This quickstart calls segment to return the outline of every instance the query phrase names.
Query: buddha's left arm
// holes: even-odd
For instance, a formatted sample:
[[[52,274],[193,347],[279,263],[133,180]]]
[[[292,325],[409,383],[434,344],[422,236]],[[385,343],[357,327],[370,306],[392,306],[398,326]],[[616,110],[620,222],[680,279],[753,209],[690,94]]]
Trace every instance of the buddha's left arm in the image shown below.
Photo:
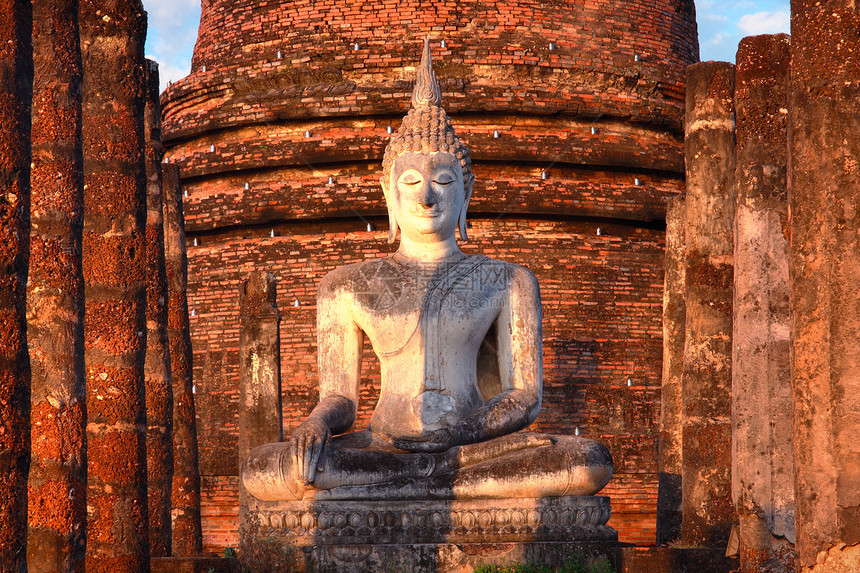
[[[542,317],[539,287],[536,279],[530,271],[522,267],[513,266],[509,276],[508,296],[497,320],[497,343],[502,392],[488,401],[464,420],[461,425],[461,444],[479,442],[523,429],[535,420],[540,410],[542,390]]]

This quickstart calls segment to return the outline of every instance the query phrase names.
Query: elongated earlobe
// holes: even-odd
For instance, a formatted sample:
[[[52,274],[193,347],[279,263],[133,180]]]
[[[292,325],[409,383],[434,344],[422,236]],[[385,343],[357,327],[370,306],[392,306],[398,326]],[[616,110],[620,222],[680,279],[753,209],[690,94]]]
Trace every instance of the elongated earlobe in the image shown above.
[[[394,211],[392,208],[392,198],[389,192],[389,187],[384,175],[380,179],[380,183],[382,187],[387,206],[389,221],[389,235],[387,241],[388,244],[393,244],[396,240],[397,235],[399,228]]]
[[[396,240],[397,235],[399,228],[397,221],[392,209],[388,208],[389,220],[389,235],[387,241],[388,244],[393,244]]]
[[[472,191],[472,186],[474,179],[474,177],[470,175],[470,179],[465,186],[466,190],[466,197],[464,200],[463,206],[459,218],[459,235],[462,241],[466,242],[468,239],[466,222],[467,212],[471,197]]]

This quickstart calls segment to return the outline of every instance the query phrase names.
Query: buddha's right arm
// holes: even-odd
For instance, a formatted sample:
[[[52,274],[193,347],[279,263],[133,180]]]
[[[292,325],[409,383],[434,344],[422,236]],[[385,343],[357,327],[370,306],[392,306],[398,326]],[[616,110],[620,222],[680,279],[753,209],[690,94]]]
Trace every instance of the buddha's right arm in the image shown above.
[[[321,281],[317,299],[318,359],[320,402],[311,415],[318,417],[327,424],[333,434],[343,433],[351,427],[355,419],[359,393],[361,361],[364,334],[352,318],[352,296],[339,286],[331,273]]]
[[[343,290],[337,288],[333,275],[329,274],[321,282],[317,298],[318,360],[320,387],[320,402],[292,434],[291,440],[295,466],[303,483],[308,484],[314,481],[318,461],[326,444],[332,435],[344,432],[351,427],[355,419],[358,399],[363,333],[353,321],[349,301]]]

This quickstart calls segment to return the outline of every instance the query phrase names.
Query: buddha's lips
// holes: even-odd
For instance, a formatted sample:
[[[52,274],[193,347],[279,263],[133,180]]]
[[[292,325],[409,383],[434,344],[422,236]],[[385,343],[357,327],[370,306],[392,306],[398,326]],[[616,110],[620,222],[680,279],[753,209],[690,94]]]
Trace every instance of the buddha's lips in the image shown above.
[[[426,218],[435,218],[441,216],[443,212],[441,211],[417,211],[413,210],[412,213],[414,216]]]

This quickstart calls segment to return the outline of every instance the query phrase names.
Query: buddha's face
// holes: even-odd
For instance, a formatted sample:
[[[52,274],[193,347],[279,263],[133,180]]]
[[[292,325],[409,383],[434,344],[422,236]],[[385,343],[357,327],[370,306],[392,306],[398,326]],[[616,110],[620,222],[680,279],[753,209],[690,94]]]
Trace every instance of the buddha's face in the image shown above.
[[[454,235],[460,214],[465,207],[466,195],[461,164],[453,154],[446,152],[422,153],[406,152],[396,158],[392,167],[387,199],[403,234],[413,240],[422,242],[444,240]]]

